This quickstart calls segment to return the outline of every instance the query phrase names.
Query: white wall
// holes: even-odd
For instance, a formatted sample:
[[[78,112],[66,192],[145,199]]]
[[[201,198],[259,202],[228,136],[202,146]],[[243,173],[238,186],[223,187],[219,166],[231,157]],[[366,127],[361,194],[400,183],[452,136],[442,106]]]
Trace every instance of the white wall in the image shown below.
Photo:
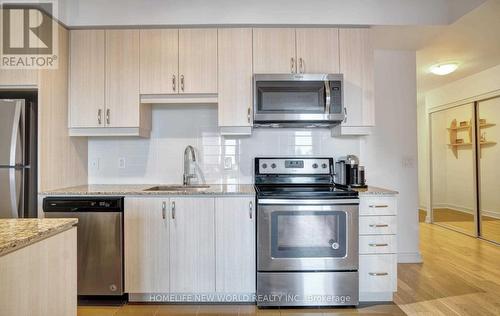
[[[297,25],[301,24],[356,25],[399,25],[448,24],[480,4],[485,0],[379,0],[375,1],[357,0],[344,1],[340,0],[310,0],[306,1],[296,0],[210,0],[144,0],[140,1],[134,0],[58,0],[64,4],[60,6],[63,11],[61,15],[67,25],[73,26],[136,25],[185,25],[258,24],[284,24]]]
[[[425,102],[423,102],[424,110],[419,110],[419,122],[423,122],[419,125],[418,134],[420,146],[419,151],[419,167],[422,172],[419,172],[419,181],[420,185],[419,190],[419,203],[422,208],[429,209],[430,181],[429,174],[421,170],[429,170],[430,162],[427,150],[430,139],[428,124],[428,113],[437,110],[469,103],[492,97],[500,94],[500,65],[491,68],[473,75],[466,77],[425,93]],[[464,211],[470,208],[469,203],[461,203],[464,205],[457,205],[457,208],[461,207]],[[449,172],[462,172],[459,167]],[[437,202],[444,203],[454,204],[454,202],[440,201]],[[461,192],[449,193],[452,194],[464,195]],[[487,133],[493,133],[494,130],[487,130]],[[496,185],[491,184],[491,187],[496,187]],[[489,211],[491,206],[485,210]],[[500,144],[500,138],[498,140]]]
[[[99,160],[99,170],[89,167],[89,183],[181,183],[182,179],[184,147],[192,144],[198,152],[200,166],[207,183],[253,183],[253,158],[257,156],[280,156],[315,155],[331,157],[352,153],[359,156],[359,141],[354,138],[331,138],[329,129],[254,129],[252,137],[223,137],[218,134],[217,121],[217,107],[213,105],[155,105],[153,109],[153,129],[150,139],[128,138],[89,138],[89,162]],[[233,165],[231,169],[224,169],[224,159],[230,159]],[[126,168],[119,169],[119,160],[122,156],[126,161]]]
[[[375,53],[375,85],[376,125],[372,135],[362,139],[360,150],[366,165],[366,170],[369,183],[372,185],[396,189],[399,193],[398,222],[398,254],[399,262],[420,262],[421,258],[418,246],[419,231],[418,218],[417,148],[416,119],[416,57],[414,51],[400,51],[378,50]]]

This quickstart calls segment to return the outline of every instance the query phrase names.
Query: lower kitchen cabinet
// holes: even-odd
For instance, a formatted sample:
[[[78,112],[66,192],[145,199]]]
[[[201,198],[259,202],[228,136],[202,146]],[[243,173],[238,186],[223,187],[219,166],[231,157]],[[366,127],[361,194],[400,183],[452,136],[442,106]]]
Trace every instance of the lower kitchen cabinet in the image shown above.
[[[215,219],[216,239],[216,293],[239,294],[254,294],[256,290],[256,267],[255,218],[254,197],[222,197],[216,199],[216,215]]]
[[[125,290],[129,293],[165,293],[169,292],[169,262],[170,258],[169,245],[169,217],[167,213],[169,203],[169,199],[159,198],[125,198],[124,227],[125,281]]]
[[[170,198],[171,215],[170,224],[170,247],[171,251],[170,262],[170,293],[215,293],[215,229],[214,224],[215,220],[214,203],[214,198],[188,197]]]
[[[392,301],[393,294],[397,289],[397,197],[394,195],[385,196],[369,195],[360,196],[359,223],[359,283],[360,301]]]
[[[125,251],[125,288],[131,301],[149,301],[149,294],[243,294],[239,300],[252,300],[255,292],[255,223],[254,196],[234,197],[204,197],[171,196],[167,197],[125,197],[124,233]]]

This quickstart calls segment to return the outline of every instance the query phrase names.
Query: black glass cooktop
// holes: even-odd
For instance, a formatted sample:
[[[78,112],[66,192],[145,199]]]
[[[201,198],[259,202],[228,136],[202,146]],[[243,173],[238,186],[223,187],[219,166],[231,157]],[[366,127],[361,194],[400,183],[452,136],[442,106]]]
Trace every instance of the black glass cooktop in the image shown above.
[[[357,197],[359,192],[350,189],[333,185],[316,185],[312,186],[292,185],[287,186],[265,185],[256,185],[256,189],[258,197],[263,198],[263,197],[270,198],[276,198],[316,199],[320,198],[324,199],[333,198],[344,198]]]

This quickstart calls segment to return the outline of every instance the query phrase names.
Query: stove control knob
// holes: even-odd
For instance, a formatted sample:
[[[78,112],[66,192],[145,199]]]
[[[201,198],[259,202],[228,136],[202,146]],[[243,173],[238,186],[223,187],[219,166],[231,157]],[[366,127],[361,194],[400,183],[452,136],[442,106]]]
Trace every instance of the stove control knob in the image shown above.
[[[272,163],[271,166],[271,168],[275,169],[276,168],[276,164],[274,163]]]
[[[326,169],[327,168],[327,164],[323,163],[322,166],[323,169]]]
[[[265,169],[267,168],[267,164],[265,162],[263,165],[262,163],[262,168]]]
[[[318,164],[316,163],[315,163],[311,166],[315,169],[318,168]]]

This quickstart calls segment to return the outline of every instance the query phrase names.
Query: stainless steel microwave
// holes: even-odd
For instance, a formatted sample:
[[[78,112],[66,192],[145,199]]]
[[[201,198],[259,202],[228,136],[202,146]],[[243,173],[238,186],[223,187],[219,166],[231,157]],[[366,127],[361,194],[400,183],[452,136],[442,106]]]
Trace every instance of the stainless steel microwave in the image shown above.
[[[328,127],[337,125],[344,120],[346,115],[343,103],[343,74],[254,74],[254,127]]]

